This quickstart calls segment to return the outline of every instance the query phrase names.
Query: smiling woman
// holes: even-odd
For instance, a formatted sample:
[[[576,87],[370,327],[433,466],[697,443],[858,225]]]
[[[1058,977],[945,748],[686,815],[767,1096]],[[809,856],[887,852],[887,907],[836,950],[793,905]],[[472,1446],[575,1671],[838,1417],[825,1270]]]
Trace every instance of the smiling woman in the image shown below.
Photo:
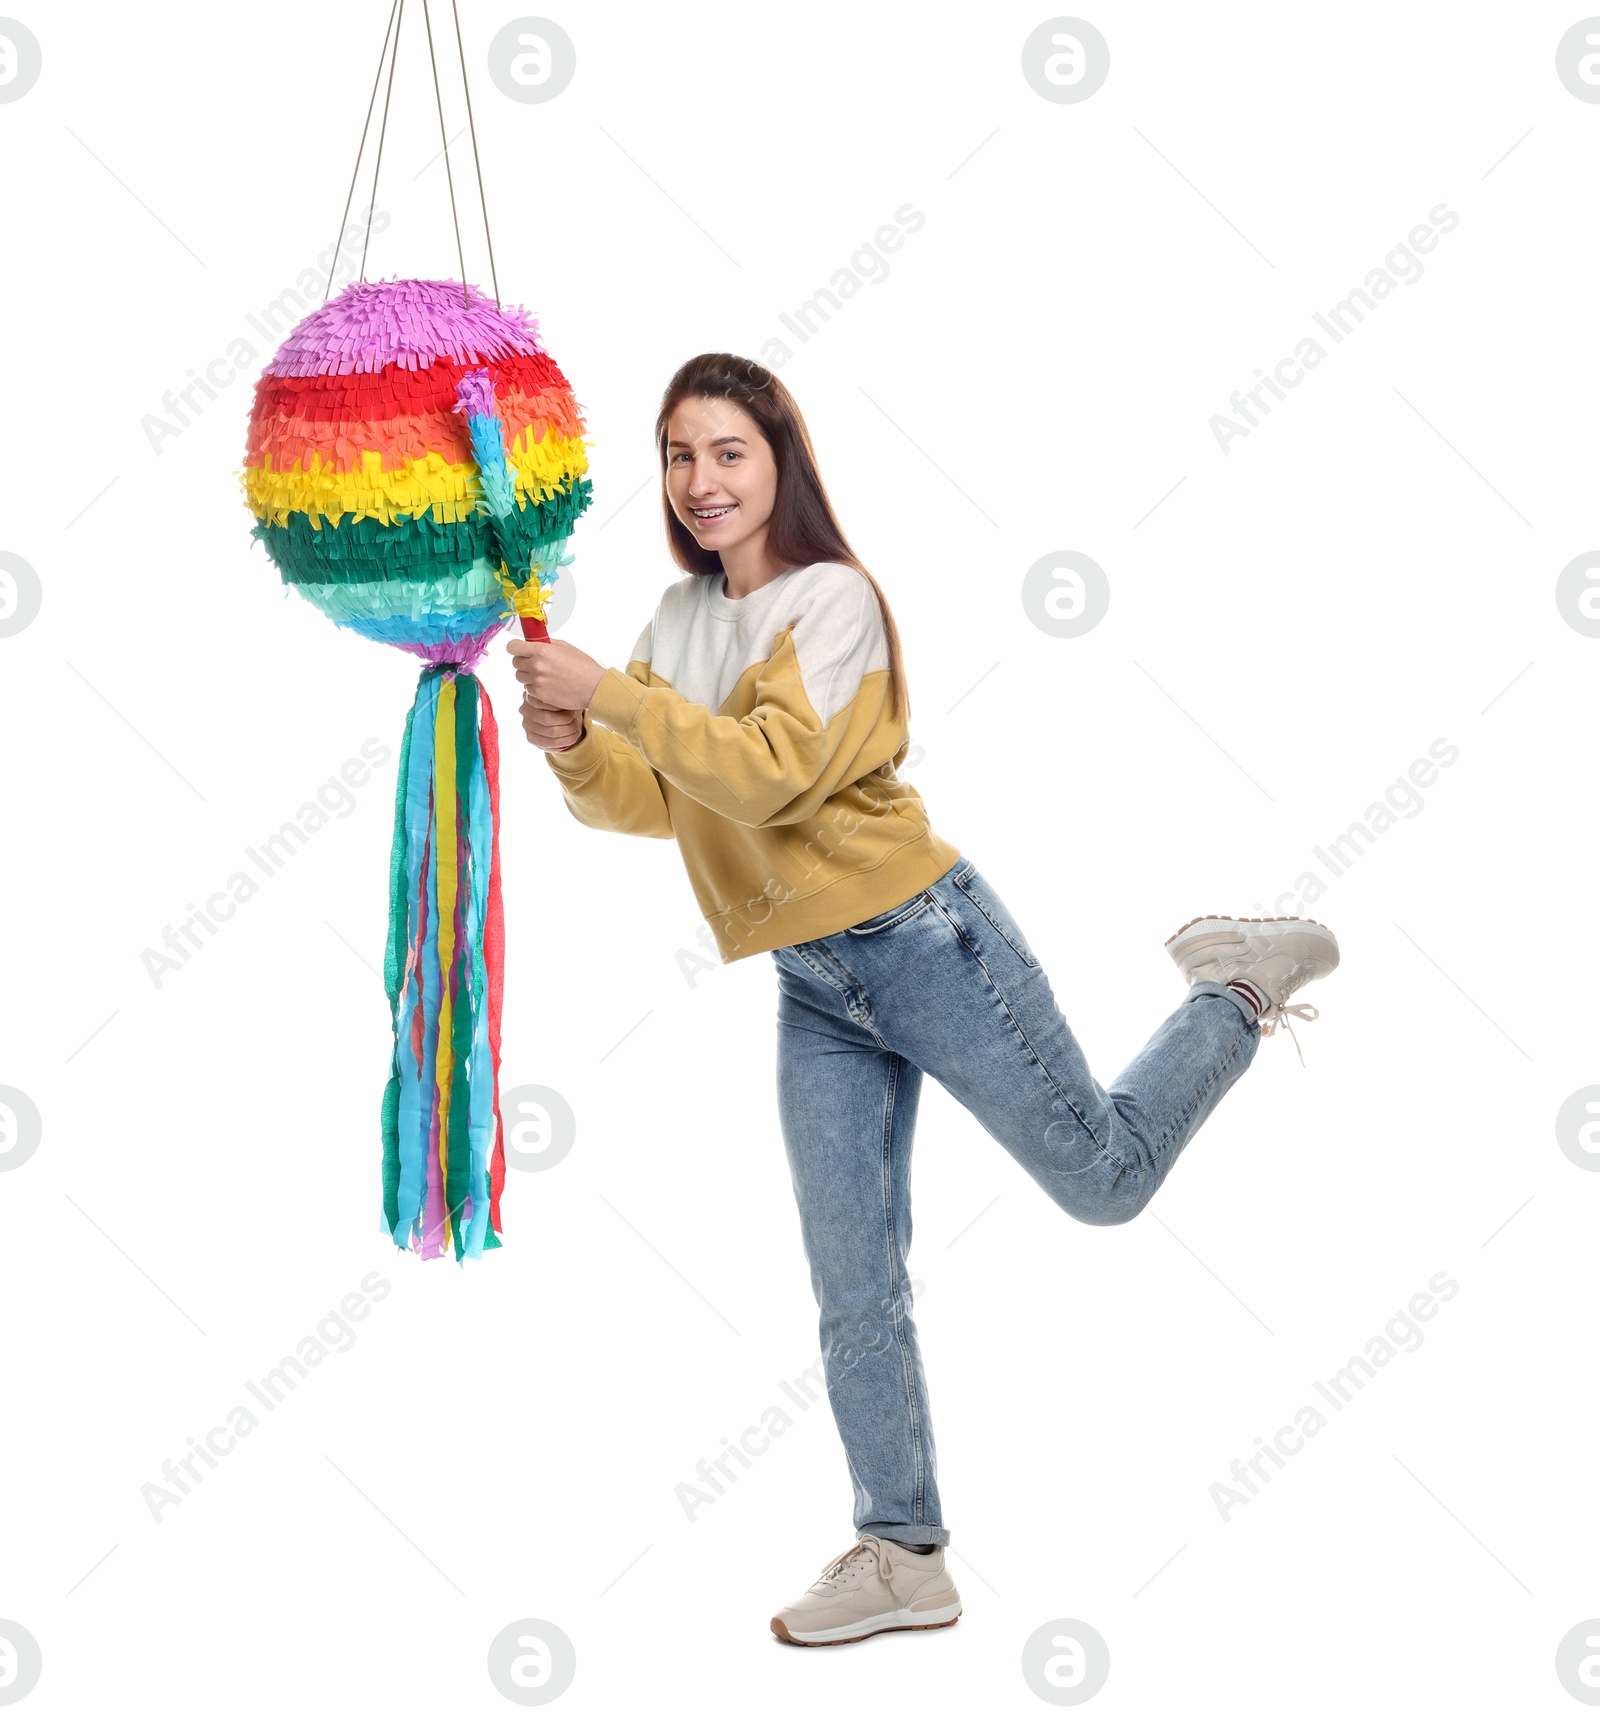
[[[731,402],[692,396],[679,404],[667,427],[679,433],[668,438],[666,449],[667,492],[675,520],[690,525],[698,551],[715,554],[723,577],[719,587],[726,597],[740,598],[785,570],[767,542],[766,523],[770,520],[777,493],[778,459],[751,415]],[[738,568],[739,591],[728,577]]]
[[[896,774],[908,751],[909,702],[898,635],[882,591],[851,550],[830,505],[799,407],[770,369],[727,353],[691,358],[668,384],[656,423],[667,547],[685,577],[666,590],[622,669],[606,667],[568,643],[512,641],[528,740],[543,750],[571,813],[590,828],[674,840],[724,963],[770,950],[778,982],[777,1087],[780,1123],[818,1308],[826,1386],[854,1486],[855,1541],[770,1622],[780,1640],[816,1646],[956,1622],[963,1604],[948,1570],[929,1403],[909,1294],[910,1162],[921,1080],[931,1074],[1014,1158],[1058,1207],[1089,1226],[1114,1226],[1138,1215],[1285,1011],[1290,994],[1338,963],[1334,938],[1317,922],[1196,917],[1166,945],[1189,991],[1109,1090],[1094,1079],[1028,938],[977,866],[933,829],[920,796]]]
[[[676,839],[697,901],[725,962],[835,932],[874,916],[948,872],[960,851],[936,833],[914,788],[895,775],[908,749],[909,704],[899,637],[883,593],[855,555],[831,510],[802,417],[785,386],[764,368],[730,354],[706,354],[682,366],[665,393],[656,428],[670,554],[690,575],[666,591],[623,669],[607,669],[569,643],[508,643],[527,693],[522,716],[528,739],[544,749],[574,817],[594,828]]]

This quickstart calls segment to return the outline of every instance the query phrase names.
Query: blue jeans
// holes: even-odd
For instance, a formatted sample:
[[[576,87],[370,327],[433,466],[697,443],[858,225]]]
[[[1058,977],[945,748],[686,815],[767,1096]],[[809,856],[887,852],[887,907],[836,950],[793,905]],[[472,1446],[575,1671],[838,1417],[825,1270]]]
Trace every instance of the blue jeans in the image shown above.
[[[778,948],[778,1097],[782,1129],[815,1293],[829,1397],[855,1488],[855,1529],[911,1543],[948,1543],[936,1478],[935,1444],[908,1283],[910,1161],[922,1076],[928,1073],[975,1116],[1060,1208],[1081,1222],[1101,1227],[1131,1221],[1150,1202],[1186,1144],[1254,1057],[1261,1029],[1246,1003],[1218,982],[1197,982],[1108,1091],[1096,1082],[1026,939],[985,877],[964,857],[927,890],[839,934]]]

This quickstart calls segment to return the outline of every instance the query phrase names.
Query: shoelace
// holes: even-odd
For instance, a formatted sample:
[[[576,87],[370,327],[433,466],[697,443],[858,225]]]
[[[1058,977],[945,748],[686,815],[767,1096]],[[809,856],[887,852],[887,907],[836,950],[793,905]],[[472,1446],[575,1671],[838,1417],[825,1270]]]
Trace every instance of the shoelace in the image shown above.
[[[894,1573],[893,1562],[884,1543],[874,1535],[866,1535],[829,1562],[814,1585],[835,1585],[848,1569],[863,1558],[875,1558],[880,1575],[887,1584]]]
[[[1274,1005],[1259,1019],[1262,1037],[1271,1036],[1280,1024],[1288,1028],[1301,1062],[1305,1066],[1303,1053],[1293,1030],[1291,1018],[1298,1017],[1303,1021],[1314,1021],[1319,1015],[1319,1009],[1305,1001],[1288,1004]]]

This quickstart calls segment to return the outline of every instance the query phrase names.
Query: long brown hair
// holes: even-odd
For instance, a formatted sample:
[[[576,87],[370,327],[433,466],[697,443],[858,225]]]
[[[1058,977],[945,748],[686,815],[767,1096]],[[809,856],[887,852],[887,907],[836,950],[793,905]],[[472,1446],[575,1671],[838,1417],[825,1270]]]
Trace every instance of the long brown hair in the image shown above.
[[[720,575],[724,570],[719,552],[702,548],[676,515],[667,492],[669,417],[684,399],[702,397],[729,399],[753,418],[773,451],[776,467],[776,493],[768,527],[768,547],[773,555],[792,568],[826,561],[853,567],[870,583],[877,598],[887,640],[889,660],[889,714],[911,716],[900,638],[882,589],[851,548],[831,507],[805,422],[791,393],[776,375],[757,362],[728,353],[701,353],[680,366],[666,388],[655,425],[662,473],[662,506],[670,553],[677,566],[696,575]]]

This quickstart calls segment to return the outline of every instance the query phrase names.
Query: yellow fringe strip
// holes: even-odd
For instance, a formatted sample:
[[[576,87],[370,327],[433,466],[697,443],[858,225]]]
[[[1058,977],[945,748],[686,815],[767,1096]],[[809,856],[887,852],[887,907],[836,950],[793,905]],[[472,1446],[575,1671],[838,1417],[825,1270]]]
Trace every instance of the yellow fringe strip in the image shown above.
[[[380,451],[362,450],[360,471],[340,472],[314,451],[308,469],[297,459],[288,471],[275,470],[270,452],[245,471],[245,491],[249,506],[258,519],[283,527],[291,511],[338,521],[343,514],[393,523],[396,516],[416,516],[432,506],[435,520],[454,522],[473,516],[482,493],[475,463],[452,463],[436,452],[385,470]],[[584,438],[563,438],[552,431],[535,443],[526,432],[518,436],[507,455],[519,508],[540,502],[588,469]]]
[[[455,713],[456,691],[453,679],[441,685],[437,705],[435,741],[436,824],[435,845],[438,930],[437,947],[441,982],[436,1059],[436,1084],[439,1114],[439,1147],[441,1190],[448,1191],[448,1149],[453,1047],[450,983],[455,947],[454,918],[458,883],[457,866]],[[451,1219],[446,1206],[446,1244],[451,1243]]]
[[[518,617],[529,616],[541,620],[545,619],[545,603],[552,590],[550,586],[541,586],[538,571],[544,564],[536,565],[523,586],[519,587],[512,583],[506,571],[506,565],[502,562],[499,576],[501,585],[512,614]]]

